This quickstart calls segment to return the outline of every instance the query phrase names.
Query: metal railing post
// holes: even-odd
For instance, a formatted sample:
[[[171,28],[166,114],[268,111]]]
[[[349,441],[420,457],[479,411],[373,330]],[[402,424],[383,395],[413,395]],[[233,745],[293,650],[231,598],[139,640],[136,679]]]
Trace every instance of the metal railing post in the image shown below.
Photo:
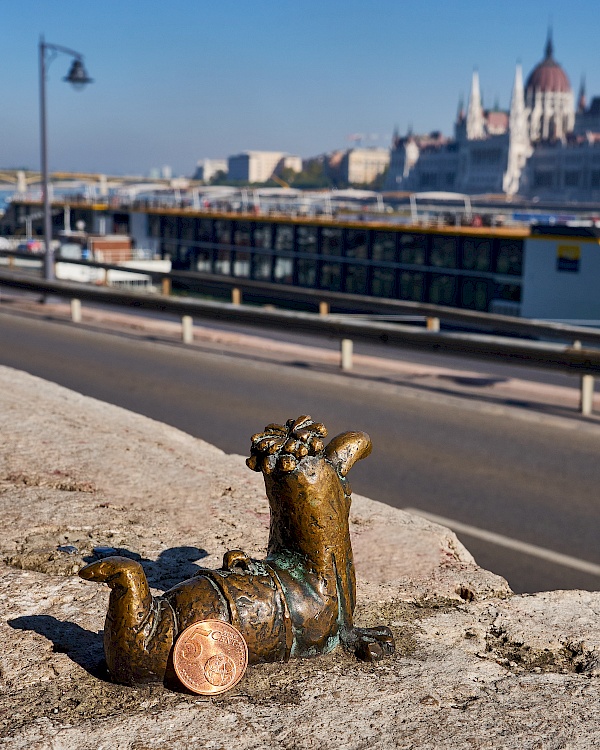
[[[322,315],[328,315],[330,312],[330,304],[324,301],[320,301],[319,304],[319,314]]]
[[[161,284],[161,291],[164,296],[170,296],[172,288],[171,279],[167,277],[163,277]]]
[[[231,300],[232,304],[237,305],[241,305],[242,301],[242,293],[240,287],[233,287],[231,291]]]
[[[182,325],[182,342],[185,344],[192,344],[194,339],[193,328],[193,320],[192,316],[185,315],[181,317]]]
[[[82,319],[82,309],[80,299],[72,298],[70,302],[71,316],[71,320],[75,323],[81,323]]]
[[[340,354],[341,352],[340,365],[342,370],[347,371],[352,370],[353,364],[353,341],[350,339],[342,339],[341,342]]]
[[[580,375],[580,392],[579,411],[584,416],[591,416],[593,412],[594,380],[594,376],[589,374]],[[576,350],[581,350],[582,345],[580,340],[574,340],[572,348]]]
[[[593,409],[594,383],[594,376],[587,374],[581,376],[580,395],[580,413],[585,416],[589,416],[592,415]]]
[[[436,332],[440,332],[440,319],[437,317],[426,317],[426,327],[428,331]]]

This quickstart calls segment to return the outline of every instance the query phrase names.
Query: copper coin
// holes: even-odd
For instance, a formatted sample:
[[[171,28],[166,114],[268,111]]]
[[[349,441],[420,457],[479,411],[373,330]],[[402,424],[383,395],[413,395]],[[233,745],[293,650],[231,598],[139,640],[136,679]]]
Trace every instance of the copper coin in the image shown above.
[[[216,620],[207,620],[192,624],[181,633],[176,642],[173,653],[173,661],[176,674],[185,687],[196,693],[204,695],[214,695],[227,691],[239,682],[246,670],[248,659],[247,645],[241,633],[234,627],[228,623]]]

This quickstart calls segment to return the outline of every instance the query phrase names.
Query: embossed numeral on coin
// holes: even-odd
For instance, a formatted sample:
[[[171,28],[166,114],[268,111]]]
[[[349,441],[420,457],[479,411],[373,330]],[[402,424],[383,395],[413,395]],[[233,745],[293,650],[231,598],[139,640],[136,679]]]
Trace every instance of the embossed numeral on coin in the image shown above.
[[[183,644],[182,655],[188,661],[200,658],[202,651],[201,635],[197,633],[192,636],[192,638]]]

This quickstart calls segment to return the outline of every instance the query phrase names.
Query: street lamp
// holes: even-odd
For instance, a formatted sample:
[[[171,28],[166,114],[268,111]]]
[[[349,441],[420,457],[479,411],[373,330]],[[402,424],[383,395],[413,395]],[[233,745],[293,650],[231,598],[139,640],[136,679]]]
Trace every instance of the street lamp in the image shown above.
[[[54,280],[54,259],[52,245],[51,209],[50,202],[47,145],[46,108],[46,71],[50,64],[60,52],[70,56],[73,60],[69,73],[63,80],[72,84],[75,89],[80,90],[93,80],[88,75],[85,69],[82,54],[62,46],[46,43],[42,36],[39,43],[40,81],[40,124],[41,146],[41,163],[43,198],[44,230],[45,251],[44,262],[44,279],[49,280]]]

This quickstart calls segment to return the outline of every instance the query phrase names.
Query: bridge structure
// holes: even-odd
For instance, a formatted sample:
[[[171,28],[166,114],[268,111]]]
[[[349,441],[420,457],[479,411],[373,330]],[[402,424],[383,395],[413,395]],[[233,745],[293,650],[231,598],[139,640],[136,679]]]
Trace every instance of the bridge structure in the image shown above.
[[[49,175],[51,199],[59,195],[78,195],[87,198],[101,198],[121,190],[143,185],[145,189],[163,190],[168,189],[181,189],[190,187],[192,182],[185,178],[166,179],[162,178],[154,178],[150,181],[138,175],[110,175],[98,173],[55,171]],[[41,200],[42,196],[42,174],[38,171],[19,169],[0,169],[0,190],[4,192],[11,192],[16,197],[26,197]]]

